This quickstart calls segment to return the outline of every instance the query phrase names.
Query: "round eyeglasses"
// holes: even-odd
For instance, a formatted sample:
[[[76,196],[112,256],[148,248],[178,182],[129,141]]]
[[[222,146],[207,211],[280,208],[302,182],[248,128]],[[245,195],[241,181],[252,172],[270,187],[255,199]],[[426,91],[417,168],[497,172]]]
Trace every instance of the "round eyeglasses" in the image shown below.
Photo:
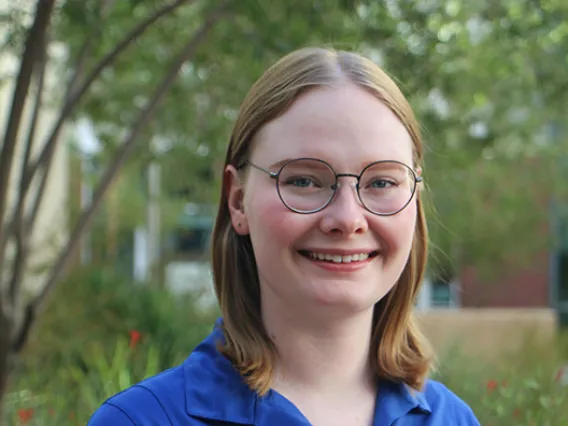
[[[355,187],[359,199],[364,208],[374,214],[382,216],[389,216],[399,213],[409,204],[416,190],[417,184],[423,180],[417,175],[413,169],[401,162],[390,160],[373,162],[365,167],[359,175],[346,173],[337,174],[329,164],[322,160],[310,158],[301,158],[288,161],[282,165],[277,172],[270,171],[254,164],[247,160],[240,165],[239,169],[248,164],[258,170],[266,173],[275,180],[278,194],[284,205],[293,212],[304,214],[316,213],[322,210],[330,204],[341,184],[339,177],[352,177],[357,179]]]

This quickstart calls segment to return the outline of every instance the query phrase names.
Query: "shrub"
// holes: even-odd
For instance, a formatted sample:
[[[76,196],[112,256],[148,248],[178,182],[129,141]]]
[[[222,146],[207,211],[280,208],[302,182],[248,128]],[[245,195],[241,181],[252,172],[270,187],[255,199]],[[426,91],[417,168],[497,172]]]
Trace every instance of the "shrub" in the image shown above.
[[[99,342],[92,342],[82,349],[82,369],[76,365],[61,366],[57,371],[46,371],[44,385],[38,387],[36,377],[20,376],[15,390],[6,403],[8,422],[15,425],[21,424],[42,426],[54,424],[61,425],[85,425],[92,413],[109,397],[148,377],[158,374],[162,369],[160,365],[160,354],[155,346],[134,341],[131,336],[130,342],[125,338],[119,339],[113,347],[113,351],[109,352],[106,346]],[[182,362],[184,357],[180,356],[174,364]]]
[[[175,295],[164,289],[132,283],[120,276],[101,269],[80,269],[59,286],[50,305],[36,328],[23,356],[19,359],[13,376],[14,380],[10,388],[12,392],[8,405],[12,407],[8,424],[16,424],[14,418],[27,422],[33,409],[33,419],[50,419],[43,424],[66,424],[70,418],[60,418],[61,413],[79,420],[94,409],[95,401],[99,404],[114,391],[118,392],[128,384],[137,382],[152,372],[162,371],[181,362],[210,331],[219,312],[212,310],[206,310],[196,304],[196,295]],[[138,352],[130,354],[129,345],[138,347]]]
[[[566,338],[562,337],[551,347],[538,346],[527,340],[522,350],[495,363],[487,364],[456,351],[445,356],[440,363],[440,368],[435,378],[441,381],[471,406],[483,426],[568,426],[568,384],[562,374],[562,367],[568,359],[566,351]]]
[[[84,347],[94,342],[106,343],[111,348],[118,339],[135,331],[159,348],[159,367],[165,368],[170,365],[183,354],[187,355],[210,331],[218,312],[213,310],[205,310],[197,305],[195,295],[175,295],[164,289],[132,283],[121,277],[103,270],[84,269],[75,273],[59,287],[31,340],[26,350],[19,368],[37,365],[38,361],[48,369],[57,370],[60,366],[77,365],[81,366]],[[29,372],[34,375],[34,368]]]

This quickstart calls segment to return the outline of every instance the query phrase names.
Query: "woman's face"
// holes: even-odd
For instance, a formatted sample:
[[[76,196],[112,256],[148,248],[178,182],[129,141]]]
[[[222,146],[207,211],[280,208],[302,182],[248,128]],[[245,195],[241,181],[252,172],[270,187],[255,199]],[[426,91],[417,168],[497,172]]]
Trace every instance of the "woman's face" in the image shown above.
[[[318,213],[296,214],[284,205],[276,190],[276,180],[250,165],[240,181],[234,168],[228,165],[229,203],[234,229],[241,235],[250,235],[258,269],[263,310],[278,310],[290,315],[331,311],[353,313],[371,309],[396,283],[408,259],[414,235],[417,213],[415,197],[400,213],[390,216],[378,216],[365,209],[357,196],[354,177],[339,177],[341,185],[330,204]],[[370,93],[352,83],[333,88],[318,88],[301,95],[286,113],[264,126],[256,136],[249,161],[258,166],[276,172],[283,160],[307,157],[324,160],[338,173],[360,174],[365,166],[379,160],[394,160],[412,167],[413,154],[411,137],[394,113]],[[311,180],[303,180],[289,183],[309,191]],[[322,259],[322,255],[331,255],[332,259]]]

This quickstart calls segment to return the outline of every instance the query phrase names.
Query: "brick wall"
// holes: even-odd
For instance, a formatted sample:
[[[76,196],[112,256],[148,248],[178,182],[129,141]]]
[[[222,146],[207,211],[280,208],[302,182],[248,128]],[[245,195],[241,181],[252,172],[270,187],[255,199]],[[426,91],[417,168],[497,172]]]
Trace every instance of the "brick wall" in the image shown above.
[[[549,293],[550,261],[548,252],[542,252],[536,256],[532,257],[529,262],[504,266],[500,273],[489,278],[485,278],[472,267],[464,268],[460,277],[461,287],[461,307],[550,307]]]

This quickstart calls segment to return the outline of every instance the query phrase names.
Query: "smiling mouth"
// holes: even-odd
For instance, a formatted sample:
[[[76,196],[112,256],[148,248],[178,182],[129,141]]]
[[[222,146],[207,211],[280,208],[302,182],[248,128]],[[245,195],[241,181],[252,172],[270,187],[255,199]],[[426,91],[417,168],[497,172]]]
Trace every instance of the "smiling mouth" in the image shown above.
[[[327,253],[320,253],[302,250],[298,251],[298,253],[303,256],[311,260],[341,264],[339,263],[353,263],[366,261],[378,255],[378,251],[374,251],[366,253],[362,253],[347,255],[338,255]]]

